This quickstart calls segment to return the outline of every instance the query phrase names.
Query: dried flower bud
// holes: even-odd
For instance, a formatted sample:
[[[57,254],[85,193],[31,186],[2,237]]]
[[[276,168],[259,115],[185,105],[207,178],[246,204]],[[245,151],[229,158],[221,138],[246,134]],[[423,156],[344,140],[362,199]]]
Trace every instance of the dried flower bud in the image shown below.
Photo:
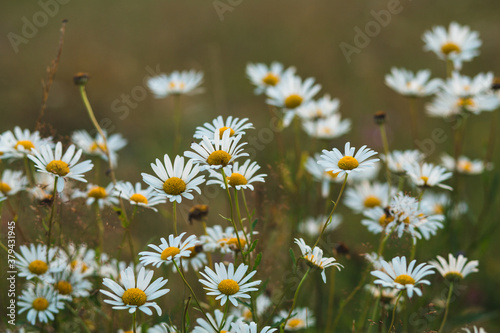
[[[500,90],[500,78],[494,78],[492,85],[491,84],[491,89],[495,91]]]
[[[78,72],[78,73],[74,75],[74,81],[75,85],[80,86],[86,85],[87,81],[88,81],[89,77],[88,73]]]
[[[193,221],[203,221],[206,217],[208,214],[209,210],[209,206],[207,205],[200,204],[194,206],[190,208],[188,215],[188,219],[191,224]]]
[[[376,111],[374,115],[374,120],[375,124],[380,125],[384,124],[386,120],[386,113],[382,111]]]

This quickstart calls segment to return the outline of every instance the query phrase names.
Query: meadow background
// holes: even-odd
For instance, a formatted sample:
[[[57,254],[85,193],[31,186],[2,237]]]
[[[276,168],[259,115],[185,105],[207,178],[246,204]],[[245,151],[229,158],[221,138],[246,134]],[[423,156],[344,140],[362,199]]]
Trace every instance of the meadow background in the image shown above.
[[[56,138],[64,138],[77,129],[93,130],[73,80],[75,72],[88,72],[91,76],[87,90],[97,117],[110,132],[119,132],[130,142],[120,153],[116,178],[135,182],[141,180],[140,172],[151,172],[150,163],[172,150],[174,129],[170,118],[173,107],[172,99],[158,100],[148,93],[132,100],[127,107],[122,97],[146,89],[145,78],[151,76],[150,68],[164,73],[192,68],[203,71],[205,93],[184,100],[183,131],[183,149],[188,150],[194,128],[220,115],[250,118],[256,128],[248,134],[256,136],[261,128],[269,127],[270,115],[263,97],[253,95],[253,87],[244,75],[247,62],[270,62],[275,60],[297,68],[297,74],[305,78],[312,76],[323,87],[318,97],[327,92],[341,101],[340,113],[354,122],[350,133],[332,141],[330,148],[343,146],[347,140],[357,147],[364,144],[377,151],[383,151],[379,133],[371,118],[380,109],[388,113],[387,128],[391,150],[413,148],[409,131],[407,100],[384,85],[383,79],[393,66],[415,70],[429,68],[436,77],[445,77],[445,65],[431,53],[422,51],[421,34],[435,25],[445,25],[454,20],[479,32],[483,43],[480,57],[465,65],[461,73],[470,76],[487,71],[500,73],[498,19],[500,2],[494,0],[472,1],[401,1],[402,12],[392,16],[389,24],[348,63],[338,46],[342,41],[354,45],[355,26],[362,28],[374,19],[370,12],[386,9],[389,1],[344,1],[318,0],[311,2],[288,0],[226,2],[233,9],[224,13],[221,21],[212,1],[72,1],[58,7],[56,14],[15,52],[7,37],[10,32],[21,34],[24,16],[31,22],[34,14],[43,10],[36,1],[4,2],[0,17],[0,102],[0,133],[17,126],[34,129],[41,105],[41,82],[47,66],[56,54],[61,20],[68,19],[62,56],[43,120],[55,130]],[[462,219],[461,236],[453,240],[443,231],[417,250],[417,257],[421,262],[452,251],[464,251],[468,259],[478,259],[480,272],[467,278],[465,293],[452,305],[450,321],[457,325],[481,319],[490,333],[500,328],[500,289],[500,275],[498,229],[491,233],[488,240],[470,249],[471,240],[469,236],[483,202],[491,199],[483,195],[481,175],[466,179],[466,191],[473,215]],[[264,253],[261,276],[270,276],[269,288],[279,288],[290,260],[288,254],[289,222],[319,210],[305,199],[297,214],[290,209],[296,204],[279,181],[276,168],[277,146],[272,140],[255,157],[269,177],[251,196],[261,224],[259,245]],[[369,241],[377,241],[359,222],[361,217],[352,215],[344,205],[338,211],[348,217],[333,237],[333,244],[344,243],[350,248],[350,255],[336,257],[346,267],[337,277],[337,299],[348,293],[358,281],[362,259],[356,254],[367,251]],[[491,115],[483,112],[468,124],[463,152],[471,158],[480,158],[484,155]],[[136,248],[141,249],[160,233],[172,231],[167,218],[147,211],[132,228]],[[452,152],[452,138],[448,123],[424,115],[423,104],[420,100],[420,138],[430,138],[434,129],[443,128],[449,137],[427,159],[437,161],[439,151]],[[109,210],[106,228],[107,252],[114,252],[121,239],[119,220]],[[224,192],[212,200],[209,221],[223,223],[216,212],[227,210]],[[70,216],[67,225],[77,239],[84,227],[78,217]],[[497,197],[487,217],[489,224],[500,223],[500,210]],[[181,221],[179,229],[199,233],[200,227]],[[358,316],[353,308],[345,312],[346,322]],[[10,217],[4,213],[2,221],[2,235]],[[498,145],[494,155],[494,165],[500,165]],[[38,231],[34,228],[30,234],[35,240]],[[174,296],[169,293],[161,302],[166,302]],[[318,281],[309,280],[310,289]],[[26,205],[19,213],[30,211]]]

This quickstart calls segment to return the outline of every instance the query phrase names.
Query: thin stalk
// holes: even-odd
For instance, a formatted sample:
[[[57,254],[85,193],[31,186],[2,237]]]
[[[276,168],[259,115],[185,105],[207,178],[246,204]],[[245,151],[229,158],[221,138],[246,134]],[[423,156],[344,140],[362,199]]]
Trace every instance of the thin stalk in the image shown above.
[[[388,162],[387,160],[389,155],[389,147],[388,142],[385,125],[384,123],[383,123],[379,125],[384,151],[386,158],[385,164],[386,170],[386,174],[388,185],[388,201],[389,203],[391,197],[392,181],[391,173],[389,169]]]
[[[280,330],[280,332],[283,332],[287,322],[291,316],[295,307],[298,296],[300,289],[306,278],[311,270],[311,267],[308,268],[308,269],[301,280],[295,292],[293,302],[286,319],[285,320],[281,325]]]
[[[451,78],[454,69],[454,65],[452,60],[448,59],[446,61],[446,74],[447,78]]]
[[[95,204],[96,214],[96,218],[98,233],[98,255],[100,258],[100,254],[103,253],[104,235],[104,227],[102,219],[100,212],[99,205],[96,200]]]
[[[380,293],[375,302],[373,310],[371,315],[371,319],[374,323],[376,320],[377,312],[381,297],[382,293],[382,290],[380,290]],[[370,333],[372,329],[373,325],[370,325],[368,328],[368,333]]]
[[[438,333],[440,333],[442,332],[447,319],[449,309],[450,301],[453,289],[454,284],[451,282],[447,299],[446,303],[445,312],[442,322],[439,328]]]
[[[24,163],[25,171],[31,188],[35,186],[34,181],[34,176],[32,168],[30,166],[28,158],[26,154],[24,157]]]
[[[413,144],[416,148],[416,144],[418,139],[418,126],[417,122],[418,118],[417,119],[416,102],[416,98],[409,98],[409,102],[411,125],[411,129]]]
[[[55,177],[54,184],[54,188],[52,196],[52,204],[50,216],[49,221],[49,227],[47,241],[47,245],[46,262],[49,263],[49,254],[51,246],[51,236],[53,221],[57,199],[57,181],[58,177]]]
[[[395,304],[394,307],[392,316],[392,320],[388,330],[387,333],[390,333],[394,324],[396,314],[396,310],[400,299],[403,293],[403,289],[399,294]]]
[[[244,234],[245,239],[247,246],[250,246],[250,243],[247,234],[243,225],[243,222],[241,216],[239,205],[238,195],[238,191],[235,187],[234,190],[235,205],[237,213],[237,214],[240,224],[242,230]],[[241,192],[243,192],[242,190]]]
[[[176,211],[177,203],[175,200],[173,203],[173,221],[174,233],[176,237],[178,236],[177,227],[177,215]]]
[[[394,230],[396,229],[397,225],[396,223],[391,230],[386,235],[382,240],[379,246],[378,252],[377,253],[379,257],[382,255],[385,245],[388,239]]]
[[[136,333],[137,332],[136,327],[136,316],[137,312],[134,312],[133,315],[133,333]]]
[[[331,332],[331,328],[330,330],[332,324],[333,314],[334,306],[333,308],[334,303],[335,283],[335,275],[336,271],[335,269],[331,269],[330,276],[330,287],[328,301],[327,316],[328,320],[327,318],[326,332]]]
[[[182,322],[182,328],[183,332],[187,332],[187,321],[186,319],[188,315],[188,311],[191,299],[191,296],[188,296],[188,300],[187,300],[183,315]]]
[[[180,94],[176,94],[175,96],[174,94],[174,120],[175,132],[174,151],[174,155],[175,153],[176,155],[180,148],[181,140],[182,142],[181,125],[182,114],[181,101],[181,96]]]

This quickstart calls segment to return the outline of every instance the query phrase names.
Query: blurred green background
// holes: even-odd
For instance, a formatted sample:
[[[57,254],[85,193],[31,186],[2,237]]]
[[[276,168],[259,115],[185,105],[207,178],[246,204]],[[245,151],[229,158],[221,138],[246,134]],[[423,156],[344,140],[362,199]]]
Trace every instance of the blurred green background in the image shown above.
[[[184,100],[183,132],[186,151],[195,127],[219,115],[249,117],[257,129],[269,126],[269,112],[262,96],[254,97],[253,88],[245,76],[245,67],[248,62],[282,61],[286,66],[296,66],[298,76],[315,78],[323,87],[319,96],[326,92],[341,100],[341,114],[354,122],[351,133],[331,143],[339,147],[349,140],[356,146],[367,144],[378,152],[382,149],[377,128],[372,121],[372,114],[379,109],[387,112],[390,149],[407,149],[412,147],[408,124],[408,102],[385,86],[382,80],[393,65],[414,70],[429,68],[437,78],[445,75],[445,64],[430,53],[423,51],[422,33],[435,25],[447,25],[452,21],[469,26],[480,34],[483,44],[480,57],[464,65],[463,73],[471,76],[484,71],[500,72],[498,39],[500,2],[495,0],[481,1],[400,1],[401,13],[392,16],[389,23],[348,63],[341,52],[340,42],[354,44],[355,27],[361,28],[374,19],[371,12],[387,9],[389,1],[333,1],[329,0],[303,1],[288,0],[198,1],[73,1],[50,8],[54,14],[15,50],[11,43],[12,33],[22,36],[26,20],[32,22],[35,15],[43,24],[42,6],[36,1],[5,2],[0,14],[1,50],[0,102],[0,133],[17,126],[34,129],[41,102],[41,83],[47,66],[56,54],[61,19],[69,19],[61,60],[43,122],[48,123],[63,137],[78,129],[93,129],[71,77],[77,72],[88,72],[91,77],[87,89],[97,117],[103,127],[123,134],[130,142],[120,155],[118,178],[139,182],[141,172],[150,172],[149,162],[171,151],[173,135],[171,116],[172,100],[156,100],[150,94],[144,95],[145,79],[158,70],[165,73],[192,68],[203,71],[205,93]],[[496,245],[481,249],[480,274],[471,277],[471,294],[456,310],[479,307],[482,313],[496,314],[500,306],[498,251],[500,247]],[[468,123],[464,152],[470,158],[483,158],[491,114],[481,114]],[[419,103],[421,138],[428,138],[434,128],[444,128],[449,135],[449,123],[423,116],[423,103]],[[478,177],[467,181],[472,207],[479,207],[484,199]],[[263,164],[271,163],[271,169],[263,168],[271,174],[277,148],[271,143],[256,158]],[[363,245],[356,243],[359,228],[347,228],[342,235],[354,251],[362,251]],[[266,217],[274,214],[268,204],[277,201],[267,195],[261,208]],[[452,142],[450,134],[449,139],[436,147],[441,151],[451,152]],[[144,244],[152,235],[137,230],[138,243]],[[215,6],[227,5],[221,18]],[[123,109],[125,96],[130,96],[130,104]],[[338,289],[350,290],[348,281]],[[152,214],[143,225],[152,225]],[[497,210],[489,218],[498,221]],[[494,164],[500,164],[497,152]],[[431,160],[438,158],[436,153],[430,156]],[[371,237],[363,230],[363,237]],[[360,225],[356,216],[353,223]]]

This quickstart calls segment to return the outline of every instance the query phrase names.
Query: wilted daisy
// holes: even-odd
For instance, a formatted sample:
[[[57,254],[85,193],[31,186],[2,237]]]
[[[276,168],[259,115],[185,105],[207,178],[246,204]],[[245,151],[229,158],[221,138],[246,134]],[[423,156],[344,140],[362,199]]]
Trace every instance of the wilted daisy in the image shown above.
[[[0,182],[0,194],[3,194],[5,196],[12,196],[25,189],[28,183],[28,181],[21,171],[14,171],[7,169],[3,171],[3,173]]]
[[[17,261],[16,265],[19,270],[19,276],[24,277],[29,280],[37,278],[50,283],[53,279],[52,273],[59,271],[63,269],[56,257],[57,249],[53,248],[50,249],[48,255],[48,263],[47,260],[47,246],[40,244],[36,245],[32,243],[28,246],[22,244],[19,248],[20,252],[16,254]]]
[[[406,174],[406,166],[416,163],[420,163],[424,158],[424,154],[417,150],[407,150],[403,151],[395,150],[386,155],[382,155],[381,157],[384,162],[386,162],[391,172],[401,176]]]
[[[316,321],[314,316],[311,310],[305,307],[299,307],[294,309],[284,328],[286,332],[287,331],[293,331],[300,330],[305,328],[314,327]],[[288,316],[288,311],[282,310],[274,319],[275,322],[278,322],[287,318]]]
[[[196,321],[198,325],[194,327],[192,333],[219,333],[219,331],[224,332],[229,332],[231,328],[231,324],[235,318],[233,315],[228,315],[226,319],[225,318],[224,313],[217,309],[215,309],[213,317],[210,313],[206,313],[209,321],[203,318],[198,318]],[[214,330],[213,326],[218,327],[218,331]]]
[[[67,300],[71,300],[75,297],[88,297],[92,288],[92,284],[90,281],[86,280],[85,275],[75,270],[71,270],[71,265],[69,269],[65,269],[59,273],[55,273],[55,281],[53,285],[54,289],[61,298]]]
[[[357,213],[361,213],[367,209],[377,207],[385,207],[388,205],[387,196],[388,198],[389,185],[386,183],[381,183],[377,182],[371,183],[367,181],[363,181],[347,189],[345,194],[346,196],[344,200],[345,205],[347,206]]]
[[[406,166],[407,173],[412,182],[416,185],[420,187],[435,187],[435,186],[452,191],[452,187],[441,183],[452,177],[452,173],[447,171],[446,169],[440,166],[436,166],[430,163],[425,163],[421,164],[417,163],[414,163]]]
[[[400,69],[393,67],[391,69],[391,73],[385,76],[385,84],[400,94],[409,97],[424,97],[433,94],[438,91],[438,90],[443,83],[443,81],[439,79],[433,79],[429,80],[431,74],[430,70],[419,70],[416,74],[408,70],[402,68]]]
[[[237,160],[231,168],[226,168],[224,169],[228,186],[237,189],[235,190],[249,189],[253,191],[254,187],[251,183],[260,182],[265,182],[264,177],[266,177],[266,174],[255,174],[261,167],[255,162],[251,162],[251,160],[246,160],[241,166]],[[225,188],[225,183],[222,174],[211,169],[210,170],[210,175],[211,179],[207,181],[207,185],[216,184],[220,185],[223,188]]]
[[[247,142],[239,143],[242,137],[241,134],[230,138],[230,130],[228,129],[224,131],[221,139],[219,132],[215,132],[211,138],[203,137],[201,144],[196,143],[192,143],[191,147],[194,151],[188,151],[184,152],[184,156],[192,159],[194,163],[198,163],[201,171],[208,169],[219,169],[228,166],[236,159],[244,156],[248,156],[248,153],[242,153],[243,147]]]
[[[355,148],[350,146],[350,142],[346,142],[344,152],[346,153],[342,154],[336,147],[332,151],[324,150],[318,163],[325,167],[326,171],[338,172],[338,176],[341,177],[345,174],[348,174],[352,172],[360,172],[372,166],[376,162],[380,159],[368,159],[378,153],[366,147],[366,144],[360,148],[356,154],[354,154]]]
[[[203,92],[203,89],[199,87],[203,80],[203,73],[191,70],[189,71],[175,71],[168,75],[162,74],[161,75],[149,78],[147,82],[148,87],[156,98],[163,98],[169,95],[182,95],[180,94],[193,95]]]
[[[184,164],[184,157],[178,156],[176,155],[173,166],[169,156],[165,153],[163,165],[159,159],[156,159],[156,164],[151,163],[151,166],[156,175],[156,177],[146,173],[141,173],[144,181],[146,183],[155,189],[161,196],[169,198],[170,202],[176,202],[181,203],[183,197],[191,201],[194,197],[191,192],[194,191],[201,195],[201,191],[199,187],[205,180],[204,175],[198,176],[200,169],[197,165],[193,165],[194,160],[188,160],[186,164]]]
[[[164,203],[166,202],[165,198],[156,192],[153,187],[149,187],[145,189],[142,189],[142,185],[139,181],[134,185],[129,182],[118,182],[115,187],[115,195],[120,196],[120,197],[129,201],[131,205],[144,207],[149,208],[157,212],[157,209],[152,206]]]
[[[423,280],[424,277],[428,275],[434,274],[433,266],[425,263],[422,263],[415,267],[416,263],[415,259],[407,266],[405,256],[393,258],[391,262],[382,261],[384,271],[377,270],[370,273],[378,279],[373,282],[382,286],[382,287],[393,288],[400,290],[406,290],[409,298],[412,298],[414,291],[418,296],[422,296],[422,293],[418,285],[421,284],[431,285],[428,280]]]
[[[250,233],[245,237],[245,233],[242,231],[238,231],[238,238],[232,226],[229,226],[224,229],[219,225],[214,225],[216,226],[206,228],[206,235],[202,235],[200,238],[203,244],[203,248],[207,251],[212,252],[219,250],[223,253],[232,253],[236,251],[240,251],[240,243],[242,248],[246,249],[248,245],[245,238],[250,238]],[[239,236],[239,242],[237,241]]]
[[[37,150],[33,151],[34,155],[27,155],[35,164],[38,171],[52,175],[57,183],[57,191],[62,192],[64,188],[65,180],[69,178],[83,182],[87,182],[83,176],[83,174],[89,171],[93,168],[93,164],[89,160],[78,163],[83,151],[80,149],[75,154],[75,146],[71,145],[63,156],[62,143],[58,141],[54,152],[49,144],[42,146],[39,151]]]
[[[113,309],[126,309],[131,313],[135,313],[138,309],[148,315],[152,315],[151,307],[155,308],[159,316],[162,314],[162,310],[156,303],[152,301],[168,293],[170,289],[159,289],[166,284],[168,280],[160,277],[150,284],[153,275],[153,271],[146,272],[143,266],[140,270],[136,281],[133,268],[129,267],[120,273],[122,286],[109,278],[103,278],[103,284],[110,289],[114,293],[101,289],[100,292],[112,298],[103,301],[114,306]]]
[[[341,120],[341,115],[337,113],[323,119],[319,119],[314,121],[304,121],[302,124],[303,129],[309,136],[321,139],[331,139],[339,137],[345,134],[350,131],[351,126],[351,122],[349,119],[345,119]]]
[[[200,272],[204,279],[199,279],[199,282],[204,285],[204,289],[208,291],[206,295],[215,296],[215,300],[220,300],[220,305],[222,306],[229,300],[236,308],[238,305],[237,298],[250,298],[249,292],[258,290],[259,289],[254,287],[260,284],[261,280],[250,282],[248,281],[256,274],[255,270],[245,275],[248,269],[248,266],[244,264],[240,264],[235,272],[233,263],[229,263],[228,268],[222,263],[215,263],[215,271],[206,266],[204,272]]]
[[[254,128],[252,123],[248,122],[248,118],[241,119],[230,116],[224,121],[223,116],[219,116],[210,123],[207,122],[202,126],[197,127],[195,134],[192,136],[197,139],[202,139],[205,137],[212,138],[217,131],[222,139],[223,134],[226,130],[230,130],[230,137],[241,134],[243,135],[245,134],[245,130]]]
[[[87,184],[86,191],[75,190],[72,196],[73,199],[78,198],[86,198],[86,205],[89,206],[93,205],[95,203],[99,206],[100,210],[106,206],[111,206],[118,205],[119,199],[113,196],[114,190],[114,184],[110,183],[106,188],[97,185],[91,184]]]
[[[455,170],[460,173],[465,174],[473,175],[480,174],[484,171],[485,167],[483,160],[472,160],[464,156],[459,156],[457,163],[455,163],[455,159],[451,156],[444,153],[441,157],[442,165],[451,172]]]
[[[473,31],[472,32],[468,26],[461,26],[455,22],[451,22],[447,31],[444,26],[437,26],[433,27],[432,31],[426,31],[422,38],[425,43],[424,50],[434,52],[441,60],[449,60],[453,62],[455,69],[460,69],[463,62],[471,61],[476,56],[479,54],[479,48],[482,43],[477,32]]]
[[[98,156],[107,162],[108,158],[107,153],[109,153],[111,160],[111,165],[116,168],[118,156],[117,151],[121,149],[127,145],[127,140],[122,135],[117,133],[108,136],[107,131],[103,130],[106,140],[107,146],[99,132],[93,139],[88,132],[84,130],[77,130],[72,135],[72,141],[87,154],[91,155]]]
[[[456,258],[450,253],[448,257],[448,263],[442,256],[437,256],[438,261],[433,260],[428,263],[434,266],[441,275],[446,279],[453,281],[458,281],[463,279],[471,273],[478,272],[477,266],[479,265],[479,261],[475,260],[467,262],[468,259],[461,254]]]
[[[50,285],[39,286],[31,286],[21,292],[22,293],[17,304],[20,308],[18,313],[21,314],[27,310],[27,320],[33,325],[35,325],[37,321],[44,323],[54,320],[54,314],[57,314],[61,310],[65,308],[61,298],[58,297],[53,288]]]
[[[302,258],[306,260],[309,265],[314,268],[321,270],[321,275],[324,283],[326,283],[326,277],[325,270],[327,267],[334,266],[340,271],[343,266],[339,263],[335,263],[336,259],[332,257],[330,258],[323,258],[323,250],[318,247],[314,247],[314,249],[308,246],[302,238],[295,238],[295,242],[299,247],[302,254]]]
[[[323,215],[318,217],[309,217],[299,223],[298,227],[298,231],[310,237],[317,237],[320,233],[328,217],[329,216]],[[342,222],[342,216],[339,214],[333,214],[331,221],[326,228],[325,231],[326,232],[335,230]]]
[[[281,80],[283,76],[291,75],[295,74],[295,67],[290,67],[285,70],[283,64],[278,62],[274,62],[269,66],[262,63],[250,64],[252,63],[247,64],[246,71],[247,76],[250,80],[256,87],[255,90],[255,94],[260,94],[264,92],[267,88],[276,86]]]
[[[302,120],[309,121],[315,121],[328,118],[337,112],[339,108],[340,102],[337,98],[331,99],[330,95],[326,94],[320,99],[303,104],[296,109],[296,113]]]
[[[180,265],[180,260],[184,257],[188,258],[191,254],[191,250],[198,242],[194,234],[183,240],[182,239],[186,233],[182,232],[179,236],[169,235],[168,241],[164,238],[160,239],[161,243],[159,246],[152,244],[147,245],[156,251],[154,252],[144,251],[139,253],[141,263],[146,266],[150,264],[154,266],[158,267],[164,263],[168,264],[175,260],[176,265]]]
[[[471,328],[462,328],[462,332],[471,333],[487,333],[485,329],[480,327],[474,326]]]
[[[271,333],[277,331],[277,329],[275,328],[271,328],[270,326],[266,326],[259,331],[258,332],[257,325],[255,322],[251,322],[248,324],[243,321],[244,320],[240,318],[236,323],[232,323],[231,328],[232,326],[232,328],[231,332],[238,333]]]
[[[305,168],[313,177],[315,181],[321,182],[321,193],[323,198],[328,197],[330,192],[330,184],[335,183],[342,182],[342,178],[338,177],[339,173],[335,173],[331,171],[326,171],[324,166],[319,164],[319,160],[321,159],[321,155],[317,153],[312,157],[308,157],[305,164]]]
[[[13,131],[7,131],[2,133],[0,143],[0,159],[6,159],[10,158],[15,159],[19,159],[29,155],[33,154],[32,149],[39,151],[43,146],[47,145],[52,149],[54,145],[52,141],[52,137],[42,138],[37,130],[32,133],[27,129],[22,130],[20,127],[16,126]]]

